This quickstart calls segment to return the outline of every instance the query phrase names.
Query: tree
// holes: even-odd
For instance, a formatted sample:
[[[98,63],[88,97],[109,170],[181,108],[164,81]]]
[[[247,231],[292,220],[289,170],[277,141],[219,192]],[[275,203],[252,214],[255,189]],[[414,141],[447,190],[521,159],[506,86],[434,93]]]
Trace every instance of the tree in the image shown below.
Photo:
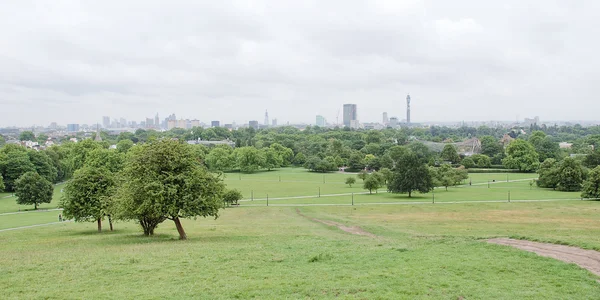
[[[448,161],[452,163],[458,163],[460,160],[460,156],[459,156],[455,146],[451,144],[446,144],[443,149],[440,155],[440,156],[443,160]]]
[[[23,151],[11,151],[6,154],[0,153],[0,175],[2,175],[4,179],[5,189],[11,192],[15,190],[15,184],[18,178],[20,178],[23,174],[34,171],[35,173],[35,166],[31,162],[27,153]],[[5,149],[9,146],[5,146],[4,150]]]
[[[517,169],[523,172],[528,172],[535,171],[539,166],[539,157],[533,146],[529,142],[520,139],[516,139],[509,144],[506,150],[506,158],[503,159],[503,164],[506,168],[513,169]]]
[[[319,157],[313,156],[308,159],[305,164],[304,167],[310,170],[311,171],[320,172],[324,173],[329,171],[333,171],[337,170],[337,168],[333,162],[330,161],[335,159],[329,157],[332,159],[320,159]]]
[[[489,157],[493,157],[496,155],[502,155],[504,151],[503,147],[497,139],[492,136],[486,135],[488,136],[482,136],[480,140],[481,142],[481,154],[487,155]]]
[[[471,157],[465,157],[461,162],[461,163],[464,167],[468,169],[471,168],[475,167],[476,165],[474,161]]]
[[[600,149],[597,149],[590,154],[586,155],[586,156],[583,163],[584,163],[585,166],[591,169],[592,169],[600,165]]]
[[[558,175],[558,164],[555,159],[549,158],[544,161],[540,166],[539,171],[538,169],[539,179],[535,182],[539,187],[556,189],[559,180]]]
[[[34,133],[31,131],[24,131],[20,133],[19,138],[20,141],[36,141]]]
[[[559,144],[556,141],[555,143],[551,137],[544,136],[546,137],[539,139],[534,139],[535,142],[532,143],[537,153],[538,153],[539,159],[542,162],[548,158],[555,158],[555,159],[559,158],[560,152]]]
[[[33,165],[37,173],[52,183],[56,182],[58,170],[54,166],[52,159],[47,155],[45,151],[39,151],[31,150],[27,152],[30,161]]]
[[[258,170],[265,165],[265,158],[262,152],[257,149],[253,147],[242,147],[240,148],[236,148],[234,152],[236,159],[237,166],[239,167],[240,171],[247,173],[252,173]]]
[[[364,170],[361,170],[357,175],[358,178],[362,180],[363,180],[363,182],[365,181],[368,176],[368,172]]]
[[[351,187],[352,187],[353,184],[355,184],[356,180],[354,177],[348,177],[347,179],[346,177],[345,184],[348,184],[350,188]]]
[[[17,204],[24,205],[29,205],[33,204],[35,209],[37,210],[38,205],[42,203],[49,203],[52,201],[53,191],[53,184],[35,172],[27,172],[17,179],[15,183],[15,192]]]
[[[94,141],[90,139],[87,139],[80,142],[76,143],[71,147],[70,160],[71,168],[73,172],[80,168],[84,166],[88,155],[91,151],[102,148],[101,144]]]
[[[380,168],[379,174],[381,174],[383,176],[384,180],[384,185],[387,185],[391,180],[393,176],[393,172],[390,169],[386,168],[382,168],[381,170]]]
[[[470,157],[473,161],[475,165],[479,168],[487,168],[491,167],[491,161],[490,157],[487,156],[482,154],[475,154]]]
[[[413,191],[418,191],[422,193],[427,193],[433,189],[433,181],[430,173],[425,163],[425,162],[419,160],[418,156],[411,152],[402,156],[398,161],[392,179],[388,184],[388,191],[395,193],[408,193],[409,198],[411,197]]]
[[[584,181],[583,186],[581,197],[584,198],[589,198],[596,199],[600,198],[600,166],[597,166],[589,172],[589,175],[586,181]]]
[[[365,165],[364,160],[364,155],[361,153],[357,151],[353,151],[350,156],[348,160],[348,167],[352,170],[360,170],[364,169]]]
[[[171,220],[175,223],[180,239],[185,240],[187,236],[181,223],[180,219],[212,216],[217,218],[219,209],[223,206],[223,196],[225,189],[222,178],[207,171],[193,156],[193,152],[189,145],[167,139],[150,142],[134,148],[129,156],[122,174],[122,180],[117,192],[118,205],[121,218],[138,220],[144,229],[144,235],[151,235],[158,224],[167,219]]]
[[[0,192],[4,191],[5,189],[5,187],[2,175],[0,175]]]
[[[227,190],[223,195],[223,200],[226,206],[234,205],[238,205],[238,201],[244,198],[242,194],[239,190],[235,189],[230,189],[232,190]]]
[[[303,152],[298,152],[300,153],[297,153],[294,159],[294,165],[301,166],[303,166],[306,162],[306,157]]]
[[[374,175],[372,174],[368,176],[367,177],[364,181],[363,186],[364,189],[368,189],[370,194],[372,194],[372,190],[376,190],[382,187],[381,179],[376,176],[372,176]]]
[[[114,176],[110,171],[105,168],[85,167],[76,171],[72,179],[66,183],[60,205],[63,209],[63,215],[69,219],[73,219],[77,222],[86,222],[97,221],[98,232],[102,232],[102,226],[101,222],[105,215],[108,217],[111,231],[113,230],[112,221],[112,199],[111,197],[114,192],[115,182]]]
[[[581,191],[583,181],[585,180],[587,175],[586,171],[583,167],[580,162],[572,158],[567,157],[560,162],[558,169],[558,177],[557,190],[564,191]]]
[[[119,141],[118,141],[116,145],[116,148],[117,152],[122,153],[126,153],[134,146],[134,142],[132,140],[128,139],[123,139]]]
[[[37,138],[37,142],[40,144],[44,144],[48,139],[48,135],[47,135],[44,133],[40,133]]]
[[[231,148],[227,146],[227,148],[223,147],[216,147],[206,155],[205,160],[210,170],[223,171],[232,170],[235,166],[235,158],[233,157]]]
[[[436,186],[444,186],[447,192],[449,186],[459,185],[463,179],[464,180],[468,178],[468,174],[465,169],[458,169],[452,168],[451,164],[443,164],[437,168],[431,168],[430,173],[432,174],[432,178]]]
[[[292,149],[285,147],[280,144],[276,143],[270,144],[270,148],[277,152],[280,157],[281,157],[282,161],[281,166],[290,166],[294,160],[294,154],[292,150]]]
[[[99,148],[89,152],[85,161],[84,166],[95,168],[105,168],[109,171],[113,173],[117,173],[123,169],[125,159],[125,155],[119,152],[107,149]]]
[[[272,169],[281,167],[282,163],[283,165],[283,160],[281,156],[275,149],[271,148],[265,148],[263,149],[263,153],[265,160],[265,162],[264,167],[269,171]]]

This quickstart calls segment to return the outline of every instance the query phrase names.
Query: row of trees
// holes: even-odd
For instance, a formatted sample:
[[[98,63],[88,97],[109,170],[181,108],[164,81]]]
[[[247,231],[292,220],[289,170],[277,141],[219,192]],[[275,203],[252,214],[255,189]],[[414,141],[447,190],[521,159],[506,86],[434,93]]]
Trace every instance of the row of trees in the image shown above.
[[[539,168],[539,178],[536,182],[539,187],[550,188],[561,191],[582,191],[581,197],[586,198],[600,198],[600,166],[596,166],[591,170],[585,167],[581,161],[569,157],[560,161],[550,158],[544,161]]]

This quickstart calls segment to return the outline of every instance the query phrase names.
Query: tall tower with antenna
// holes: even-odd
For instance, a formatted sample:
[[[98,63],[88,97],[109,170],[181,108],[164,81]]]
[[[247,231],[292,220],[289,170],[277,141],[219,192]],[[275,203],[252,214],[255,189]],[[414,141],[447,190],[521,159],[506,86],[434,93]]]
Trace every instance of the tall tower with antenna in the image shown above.
[[[410,95],[408,94],[406,98],[407,106],[407,115],[406,120],[407,124],[410,124],[411,122],[411,109],[410,105],[411,99]]]
[[[267,109],[266,111],[265,109],[264,125],[267,126],[269,125],[269,117]]]

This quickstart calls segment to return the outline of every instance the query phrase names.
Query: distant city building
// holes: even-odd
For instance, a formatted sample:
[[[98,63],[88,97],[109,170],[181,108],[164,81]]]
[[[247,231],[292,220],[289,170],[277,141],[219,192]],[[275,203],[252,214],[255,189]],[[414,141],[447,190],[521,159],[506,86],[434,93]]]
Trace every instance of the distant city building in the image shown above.
[[[160,126],[159,114],[157,113],[155,116],[154,122],[154,126],[157,128],[161,127]]]
[[[259,122],[254,120],[253,121],[249,121],[249,127],[256,129],[259,129]]]
[[[174,128],[177,128],[178,123],[177,120],[173,120],[169,119],[167,122],[167,130],[170,130]]]
[[[316,118],[316,126],[323,127],[327,126],[326,125],[326,120],[323,116],[319,115],[317,115]]]
[[[52,122],[49,127],[49,129],[57,129],[58,127],[58,126],[56,122]]]
[[[232,130],[230,129],[233,129],[233,124],[224,124],[224,128]]]
[[[389,120],[389,122],[388,126],[394,128],[398,126],[399,122],[398,118],[396,117],[391,117]]]
[[[269,124],[269,117],[267,109],[265,112],[264,122],[263,125],[268,126]]]
[[[146,118],[146,121],[145,122],[146,128],[153,128],[154,126],[154,119],[150,118]]]
[[[103,119],[103,127],[106,128],[110,128],[111,123],[110,121],[110,117],[108,116],[104,116]]]
[[[346,127],[352,127],[351,125],[352,121],[356,121],[357,119],[357,108],[356,104],[344,104],[343,107],[343,125]]]
[[[531,119],[532,118],[525,118],[524,121],[525,124],[530,125],[536,124],[540,125],[540,121],[539,116],[537,116]]]
[[[361,128],[361,125],[359,121],[357,120],[351,120],[350,125],[349,127],[355,129]]]
[[[273,119],[272,120],[271,125],[274,127],[278,126],[277,125],[277,119],[275,118]]]
[[[406,99],[407,107],[407,112],[406,123],[409,124],[411,123],[411,107],[410,105],[411,99],[410,95],[407,95]]]
[[[211,121],[211,127],[220,127],[220,121]]]
[[[180,128],[187,129],[188,125],[187,127],[188,123],[187,120],[181,119],[177,121],[177,128]]]
[[[191,121],[191,125],[192,129],[194,127],[200,127],[200,121],[196,119],[192,120]]]
[[[80,125],[78,124],[67,124],[67,132],[78,132],[80,129]]]
[[[123,128],[127,127],[127,123],[126,119],[122,118],[120,118],[120,123],[119,121],[120,125],[119,123],[120,126],[118,127]]]
[[[388,114],[387,112],[383,112],[382,124],[385,125],[387,125],[389,123]]]

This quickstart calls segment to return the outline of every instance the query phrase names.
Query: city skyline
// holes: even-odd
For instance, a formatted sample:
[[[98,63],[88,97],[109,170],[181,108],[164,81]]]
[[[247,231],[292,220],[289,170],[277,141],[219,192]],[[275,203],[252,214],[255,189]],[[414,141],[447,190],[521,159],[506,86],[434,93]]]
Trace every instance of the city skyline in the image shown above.
[[[594,12],[600,8],[600,3],[591,1],[572,3],[534,0],[526,4],[513,0],[483,5],[474,2],[416,1],[333,2],[295,2],[253,3],[244,6],[210,2],[189,2],[184,5],[168,5],[158,2],[143,3],[143,14],[131,14],[140,6],[132,2],[43,2],[35,10],[26,2],[9,0],[11,9],[0,11],[0,31],[6,41],[0,49],[0,127],[59,123],[96,123],[104,116],[122,116],[128,120],[141,120],[154,114],[176,112],[184,118],[244,122],[262,119],[265,108],[282,123],[311,123],[316,114],[335,121],[341,103],[355,103],[359,108],[361,122],[380,120],[382,110],[393,116],[404,116],[403,98],[409,91],[413,96],[411,122],[509,120],[538,115],[545,120],[598,120],[600,86],[594,82],[600,75],[600,62],[594,58],[600,46],[591,36],[596,36],[599,23]],[[331,18],[330,11],[335,11],[337,17]]]

